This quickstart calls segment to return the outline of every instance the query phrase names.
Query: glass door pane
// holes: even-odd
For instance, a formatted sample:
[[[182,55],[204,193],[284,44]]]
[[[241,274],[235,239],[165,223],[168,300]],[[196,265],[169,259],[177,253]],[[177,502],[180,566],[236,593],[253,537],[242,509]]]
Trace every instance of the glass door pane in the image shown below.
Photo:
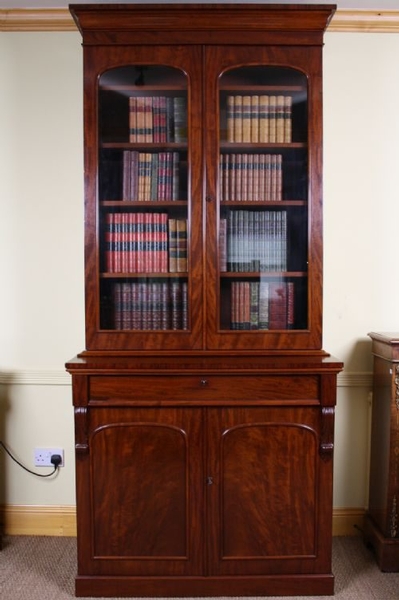
[[[181,69],[159,65],[131,65],[107,70],[99,79],[99,175],[98,179],[100,258],[100,329],[123,331],[188,331],[190,320],[188,294],[189,285],[188,264],[188,234],[190,215],[188,170],[188,130],[187,107],[188,100],[187,77]]]
[[[219,81],[220,128],[219,177],[219,330],[258,331],[281,330],[305,330],[308,324],[308,203],[307,81],[305,75],[291,68],[270,66],[246,66],[225,71]]]

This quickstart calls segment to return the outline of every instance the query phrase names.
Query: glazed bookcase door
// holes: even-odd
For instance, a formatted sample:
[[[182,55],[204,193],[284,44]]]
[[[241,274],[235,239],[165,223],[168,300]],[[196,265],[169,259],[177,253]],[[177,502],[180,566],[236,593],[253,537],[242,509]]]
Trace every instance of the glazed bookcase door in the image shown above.
[[[212,48],[207,55],[207,76],[209,80],[206,111],[207,153],[207,240],[214,240],[214,245],[207,244],[208,347],[254,349],[316,349],[321,347],[321,193],[320,168],[321,160],[319,94],[319,60],[309,60],[312,50],[295,49],[287,62],[287,50],[254,47],[237,49]]]
[[[201,157],[201,139],[192,132],[198,129],[201,112],[198,68],[200,61],[197,49],[172,52],[169,48],[135,49],[128,52],[123,49],[106,56],[100,62],[96,76],[87,78],[89,89],[87,107],[97,106],[97,111],[87,108],[87,161],[98,159],[98,168],[87,169],[87,255],[87,349],[113,349],[196,348],[200,342],[201,318],[201,251],[200,247],[201,215],[198,183]],[[97,231],[97,244],[91,239],[92,231]],[[87,49],[94,54],[96,49]]]

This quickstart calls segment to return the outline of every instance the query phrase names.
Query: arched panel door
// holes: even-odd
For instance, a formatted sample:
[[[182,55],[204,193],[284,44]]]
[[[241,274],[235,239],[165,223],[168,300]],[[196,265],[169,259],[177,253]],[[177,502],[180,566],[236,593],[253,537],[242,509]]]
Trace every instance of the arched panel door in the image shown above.
[[[318,569],[325,564],[326,558],[320,535],[319,519],[331,507],[329,501],[326,508],[322,483],[325,469],[329,472],[332,466],[331,461],[324,463],[319,458],[319,408],[256,408],[229,408],[210,411],[210,461],[207,468],[213,484],[208,489],[210,507],[210,531],[220,533],[219,537],[214,534],[210,549],[210,571],[215,574],[249,573],[259,575],[274,572],[277,566],[280,572],[297,573],[304,569]]]
[[[92,430],[89,441],[88,485],[89,493],[86,501],[91,507],[91,530],[86,533],[91,538],[90,563],[96,573],[132,575],[153,575],[170,572],[182,574],[199,572],[202,559],[198,549],[202,534],[200,505],[201,499],[201,462],[196,450],[200,433],[200,413],[196,410],[177,409],[173,410],[151,409],[123,410],[99,410],[92,415]]]

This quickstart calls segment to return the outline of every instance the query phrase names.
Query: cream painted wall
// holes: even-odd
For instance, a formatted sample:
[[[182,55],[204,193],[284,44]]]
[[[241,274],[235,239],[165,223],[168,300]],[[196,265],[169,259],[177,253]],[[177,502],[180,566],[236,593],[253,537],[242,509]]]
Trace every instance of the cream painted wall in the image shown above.
[[[396,243],[399,218],[398,178],[399,152],[399,112],[396,107],[399,94],[399,72],[398,68],[399,38],[398,34],[353,34],[327,33],[325,39],[324,66],[324,255],[324,347],[345,362],[345,371],[338,389],[334,492],[334,507],[359,507],[367,505],[367,480],[370,400],[366,374],[372,371],[371,346],[367,333],[371,331],[399,331],[399,310],[397,304],[399,281],[396,275]]]
[[[5,471],[0,480],[0,503],[34,505],[74,505],[73,424],[69,378],[64,372],[64,362],[84,347],[83,274],[82,60],[79,33],[4,33],[0,35],[1,126],[0,145],[0,257],[0,318],[0,409],[3,416],[0,435],[23,461],[31,467],[34,446],[64,446],[66,466],[54,481],[36,480],[0,453],[0,467]],[[345,373],[339,377],[336,434],[334,507],[363,508],[367,503],[367,483],[371,369],[370,343],[366,332],[399,329],[399,316],[395,311],[399,284],[395,270],[395,231],[399,216],[397,181],[399,158],[399,111],[395,110],[399,91],[398,68],[399,38],[398,34],[327,34],[325,40],[324,111],[325,215],[324,348],[346,362]]]
[[[81,38],[78,33],[0,33],[0,104],[1,124],[0,147],[0,198],[1,208],[0,231],[0,316],[0,378],[2,382],[0,403],[3,416],[0,436],[24,464],[33,469],[33,447],[60,446],[65,449],[65,466],[54,481],[39,479],[25,472],[1,452],[0,467],[4,467],[5,477],[0,477],[0,503],[34,505],[70,505],[75,504],[73,450],[73,418],[69,377],[64,371],[64,363],[84,347],[83,205],[82,84],[82,61]]]

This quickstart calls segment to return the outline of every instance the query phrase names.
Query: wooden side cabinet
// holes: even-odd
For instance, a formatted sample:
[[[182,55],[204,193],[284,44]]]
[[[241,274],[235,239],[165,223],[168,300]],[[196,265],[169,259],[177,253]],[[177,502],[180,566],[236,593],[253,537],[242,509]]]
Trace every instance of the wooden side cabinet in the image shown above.
[[[137,373],[138,360],[83,357],[67,364],[73,375],[76,433],[78,554],[77,596],[150,596],[317,595],[334,593],[334,578],[331,568],[333,440],[337,361],[326,356],[323,361],[261,357],[238,361],[213,357],[199,361],[175,358],[142,359]]]
[[[374,549],[379,567],[384,571],[399,571],[399,333],[381,333],[373,332],[368,335],[372,338],[373,368],[373,397],[371,443],[370,474],[369,503],[365,521],[365,539]]]

